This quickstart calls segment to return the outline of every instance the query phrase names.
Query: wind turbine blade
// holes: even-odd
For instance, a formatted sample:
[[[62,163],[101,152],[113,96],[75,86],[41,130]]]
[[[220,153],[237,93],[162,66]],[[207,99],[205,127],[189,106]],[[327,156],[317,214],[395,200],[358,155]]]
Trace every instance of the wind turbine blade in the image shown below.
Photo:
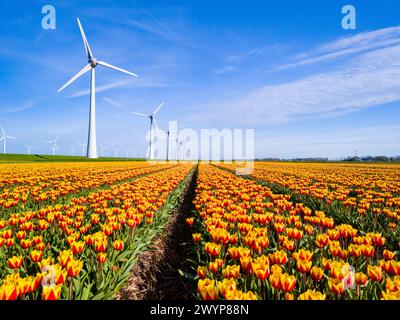
[[[8,136],[8,135],[5,137],[13,140],[20,140],[17,138],[12,136]]]
[[[2,137],[1,136],[0,141],[3,141],[4,139],[4,137]]]
[[[91,51],[90,47],[85,34],[82,26],[78,17],[77,20],[81,34],[84,44],[85,48],[88,58],[94,57]]]
[[[54,142],[58,142],[56,141],[60,138],[59,137],[58,135],[54,141]]]
[[[6,135],[4,129],[2,125],[0,125],[0,126],[2,133],[3,137],[7,136]]]
[[[159,128],[157,124],[156,119],[157,118],[153,118],[154,124],[157,130],[159,130],[163,131],[160,129]]]
[[[66,83],[56,92],[59,92],[61,91],[68,86],[77,79],[85,73],[91,69],[91,65],[89,64],[88,64],[83,68],[76,74]]]
[[[135,112],[130,112],[133,114],[141,116],[145,116],[148,117],[149,115],[141,113]]]
[[[156,115],[159,110],[163,107],[165,103],[163,101],[158,108],[153,112],[153,115]]]
[[[114,66],[103,61],[98,61],[98,64],[115,70],[131,75],[135,77],[138,77],[138,75],[136,74],[121,68]]]

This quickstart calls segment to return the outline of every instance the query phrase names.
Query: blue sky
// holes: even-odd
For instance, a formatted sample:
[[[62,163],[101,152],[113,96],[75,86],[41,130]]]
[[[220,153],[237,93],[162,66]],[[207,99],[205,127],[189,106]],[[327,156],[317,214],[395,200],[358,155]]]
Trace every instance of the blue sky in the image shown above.
[[[94,55],[101,59],[139,74],[138,79],[107,69],[96,68],[97,102],[97,143],[107,147],[106,154],[115,155],[114,147],[122,148],[119,154],[144,155],[147,144],[145,140],[149,122],[129,112],[151,112],[162,102],[167,102],[158,114],[159,127],[166,128],[169,120],[177,120],[179,128],[244,128],[255,128],[255,157],[280,157],[284,158],[322,156],[333,159],[354,154],[355,150],[361,155],[400,155],[400,3],[396,1],[278,1],[163,1],[159,0],[37,1],[7,0],[0,3],[0,120],[8,134],[20,139],[9,143],[8,152],[25,153],[24,144],[35,145],[34,153],[50,153],[50,147],[43,142],[59,135],[59,154],[81,153],[78,142],[86,140],[89,105],[89,74],[84,75],[61,93],[56,91],[87,62],[76,19],[80,17]],[[353,4],[357,11],[357,30],[344,30],[341,26],[341,7],[346,4]],[[41,8],[49,3],[56,8],[56,30],[43,30]]]

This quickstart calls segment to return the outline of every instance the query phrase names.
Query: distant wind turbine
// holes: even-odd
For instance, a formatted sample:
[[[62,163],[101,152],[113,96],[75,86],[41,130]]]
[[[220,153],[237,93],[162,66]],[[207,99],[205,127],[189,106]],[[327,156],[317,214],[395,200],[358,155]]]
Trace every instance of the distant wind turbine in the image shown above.
[[[5,131],[3,126],[0,123],[1,133],[2,131],[2,136],[0,138],[0,142],[3,141],[3,154],[6,154],[7,142],[8,139],[14,140],[18,140],[19,139],[8,135],[7,135]]]
[[[107,148],[101,145],[100,146],[100,151],[101,157],[104,157],[104,150],[108,149]]]
[[[60,138],[58,137],[57,137],[53,140],[46,141],[46,143],[53,145],[51,146],[53,153],[53,155],[56,155],[56,150],[58,149],[57,140]]]
[[[77,79],[90,70],[91,70],[90,104],[89,125],[88,133],[87,152],[87,158],[98,158],[97,151],[96,133],[95,104],[95,69],[97,65],[100,65],[109,68],[137,77],[137,75],[133,73],[128,71],[112,65],[103,61],[97,60],[93,55],[85,34],[82,26],[78,17],[77,20],[85,48],[88,60],[88,64],[84,67],[57,91],[59,92],[68,86]]]
[[[149,159],[152,160],[153,158],[153,127],[155,126],[157,130],[158,128],[158,127],[155,116],[158,112],[164,105],[166,103],[162,102],[156,109],[153,113],[149,114],[145,114],[136,112],[132,112],[132,114],[151,118],[150,119],[150,131],[149,154]]]
[[[115,157],[118,157],[119,153],[119,151],[122,149],[120,148],[116,148],[114,149],[115,151]]]
[[[35,146],[28,145],[24,145],[27,149],[28,155],[32,154],[31,153],[31,149]]]
[[[86,156],[85,155],[86,144],[84,143],[78,142],[78,143],[82,148],[82,156]]]

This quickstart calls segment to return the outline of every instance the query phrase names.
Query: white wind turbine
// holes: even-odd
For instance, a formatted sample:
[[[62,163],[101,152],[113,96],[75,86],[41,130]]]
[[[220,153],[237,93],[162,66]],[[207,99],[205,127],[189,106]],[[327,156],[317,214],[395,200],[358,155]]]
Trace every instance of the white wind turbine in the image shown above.
[[[59,136],[57,137],[53,140],[46,141],[46,143],[48,143],[52,145],[51,147],[53,152],[53,155],[56,155],[56,151],[58,148],[57,141],[59,138]]]
[[[158,130],[158,126],[156,121],[155,116],[165,103],[163,101],[156,109],[153,113],[149,114],[145,114],[136,112],[132,112],[132,114],[151,118],[150,119],[150,133],[149,152],[149,159],[152,160],[153,158],[153,129],[154,125]]]
[[[35,146],[29,145],[23,145],[27,148],[27,152],[29,152],[26,154],[30,155],[31,153],[31,149]]]
[[[14,140],[18,140],[18,138],[13,137],[6,134],[3,126],[0,124],[1,131],[2,133],[2,137],[0,138],[0,142],[3,141],[3,154],[6,154],[7,140],[8,139]]]
[[[107,148],[101,145],[100,146],[100,151],[101,157],[104,157],[104,150],[108,149]]]
[[[85,156],[85,150],[87,145],[84,143],[78,142],[78,143],[82,148],[82,156]]]
[[[115,152],[115,157],[118,157],[119,153],[119,150],[120,152],[121,148],[114,148]]]
[[[88,59],[88,64],[83,68],[66,83],[57,91],[59,92],[68,86],[77,79],[90,70],[91,70],[91,78],[90,101],[89,126],[88,134],[87,153],[87,158],[97,158],[96,128],[95,113],[95,69],[97,65],[100,65],[106,67],[137,77],[137,75],[133,73],[118,67],[112,65],[103,61],[97,60],[93,55],[88,42],[82,26],[80,22],[79,18],[77,18],[78,25],[80,30],[83,41]]]

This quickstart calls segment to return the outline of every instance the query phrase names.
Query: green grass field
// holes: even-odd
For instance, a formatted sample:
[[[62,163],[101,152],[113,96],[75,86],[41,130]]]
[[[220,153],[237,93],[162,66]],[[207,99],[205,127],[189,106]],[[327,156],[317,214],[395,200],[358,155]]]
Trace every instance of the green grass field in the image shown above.
[[[38,155],[34,154],[30,155],[18,154],[0,154],[0,163],[18,163],[41,162],[93,162],[116,161],[144,161],[147,159],[141,158],[123,158],[107,157],[95,159],[87,159],[86,157],[78,156],[64,156],[42,155]]]

